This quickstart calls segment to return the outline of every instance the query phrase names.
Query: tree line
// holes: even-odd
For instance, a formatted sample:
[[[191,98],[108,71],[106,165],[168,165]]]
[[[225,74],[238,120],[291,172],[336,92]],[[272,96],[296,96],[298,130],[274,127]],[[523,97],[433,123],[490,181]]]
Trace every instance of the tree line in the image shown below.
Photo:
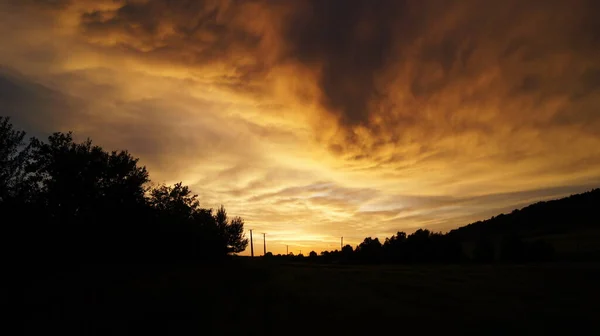
[[[441,264],[470,262],[481,263],[503,262],[508,263],[539,262],[554,260],[554,248],[543,240],[524,241],[520,236],[514,233],[507,233],[495,241],[487,237],[482,237],[470,246],[453,233],[445,234],[424,229],[419,229],[413,233],[398,232],[382,242],[377,238],[367,237],[354,248],[350,245],[343,246],[341,250],[323,251],[319,254],[313,250],[307,256],[301,255],[274,255],[267,253],[266,257],[272,257],[290,260],[324,263],[390,264],[397,264],[436,263]]]
[[[600,249],[597,244],[579,249],[580,240],[589,240],[588,236],[593,237],[598,231],[600,220],[600,213],[597,209],[600,204],[600,189],[593,189],[586,192],[554,200],[538,202],[506,214],[501,214],[460,227],[444,234],[421,229],[411,234],[400,232],[382,241],[377,238],[366,237],[356,248],[348,245],[339,250],[324,251],[319,254],[313,251],[306,258],[294,256],[294,260],[326,262],[359,263],[450,263],[464,262],[489,263],[495,262],[506,263],[541,262],[556,260],[600,260]],[[552,244],[547,241],[547,237],[559,238],[560,243],[568,246],[564,251],[557,252]],[[572,245],[578,246],[574,249],[567,248]],[[280,256],[288,259],[292,256]]]
[[[148,170],[126,151],[106,151],[88,139],[80,143],[74,141],[71,133],[52,133],[45,142],[34,137],[26,140],[26,133],[15,129],[8,117],[0,117],[0,217],[8,249],[15,260],[70,262],[75,261],[91,262],[112,261],[160,261],[213,260],[244,251],[248,243],[244,233],[244,220],[239,217],[230,217],[223,206],[215,210],[201,207],[197,197],[183,184],[151,186]]]

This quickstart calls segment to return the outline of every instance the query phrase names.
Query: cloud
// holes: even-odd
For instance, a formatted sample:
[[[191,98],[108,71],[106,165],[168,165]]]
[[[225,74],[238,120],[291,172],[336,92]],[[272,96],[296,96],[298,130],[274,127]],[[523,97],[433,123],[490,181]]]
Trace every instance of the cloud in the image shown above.
[[[369,102],[382,94],[376,86],[376,77],[389,64],[394,44],[404,40],[405,36],[393,34],[397,23],[405,24],[407,16],[401,15],[407,11],[406,1],[351,1],[307,1],[301,3],[284,31],[285,40],[290,46],[288,56],[302,63],[313,64],[320,69],[318,82],[323,94],[322,103],[326,109],[339,114],[342,123],[352,125],[369,121]]]
[[[581,76],[589,72],[599,51],[594,42],[598,33],[597,26],[586,13],[595,5],[591,2],[579,2],[574,7],[563,1],[553,1],[540,8],[529,3],[513,2],[496,6],[474,1],[460,2],[446,2],[439,8],[433,8],[435,1],[420,5],[397,2],[379,2],[365,11],[366,2],[357,1],[347,6],[336,6],[334,2],[311,6],[309,19],[301,17],[290,35],[299,59],[304,62],[315,62],[321,66],[319,81],[323,95],[325,109],[339,114],[343,129],[331,141],[332,152],[350,158],[384,161],[398,156],[397,147],[406,148],[418,142],[421,148],[403,155],[414,157],[425,148],[439,149],[442,143],[444,153],[458,150],[448,146],[461,146],[460,150],[484,153],[499,150],[499,159],[504,161],[518,154],[534,156],[548,139],[531,137],[543,127],[562,127],[554,119],[561,115],[586,113],[581,111],[571,111],[572,102],[567,100],[579,86],[592,87],[581,83]],[[356,31],[362,25],[376,36],[363,42]],[[524,152],[523,141],[543,143]],[[598,101],[593,96],[585,95],[580,99]],[[458,152],[453,155],[458,160],[467,160]],[[514,146],[508,138],[520,139]],[[580,120],[579,127],[586,124]]]
[[[192,65],[215,61],[237,50],[242,52],[256,48],[260,41],[260,36],[251,32],[241,22],[235,21],[240,10],[221,1],[130,1],[118,7],[106,10],[96,9],[85,12],[81,15],[81,28],[83,33],[96,43],[105,43],[110,46],[127,48],[153,56],[167,58],[174,61],[187,63]],[[243,69],[251,71],[251,66]],[[241,2],[238,6],[244,6]]]
[[[0,103],[2,107],[3,114],[11,117],[11,121],[18,127],[32,127],[36,132],[32,135],[44,137],[48,135],[62,127],[62,121],[76,116],[78,111],[83,110],[86,104],[82,101],[62,93],[30,80],[18,72],[4,67],[0,67]]]
[[[504,1],[302,0],[295,1],[241,0],[114,0],[43,1],[30,0],[0,2],[0,30],[14,32],[0,37],[0,104],[34,135],[55,130],[71,130],[108,148],[128,148],[148,165],[155,181],[189,183],[209,208],[224,203],[232,214],[244,215],[251,227],[269,232],[276,244],[313,241],[316,249],[337,244],[340,234],[353,243],[368,235],[380,235],[424,226],[444,230],[535,200],[558,197],[594,186],[600,180],[600,114],[596,113],[600,102],[600,23],[595,17],[600,5],[593,0]]]

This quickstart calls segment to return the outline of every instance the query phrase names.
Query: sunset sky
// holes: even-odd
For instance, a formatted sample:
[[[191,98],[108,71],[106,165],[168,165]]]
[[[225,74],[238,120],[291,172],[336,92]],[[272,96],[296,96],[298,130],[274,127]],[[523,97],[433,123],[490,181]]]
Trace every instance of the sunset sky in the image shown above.
[[[78,141],[88,137],[106,149],[127,149],[149,169],[153,183],[185,183],[198,195],[202,205],[210,209],[224,204],[229,214],[244,217],[247,228],[255,231],[255,249],[262,254],[262,232],[267,232],[268,250],[282,254],[287,243],[293,252],[339,248],[340,235],[353,246],[367,236],[384,238],[398,231],[412,232],[418,228],[445,231],[540,200],[555,198],[600,187],[600,1],[570,0],[278,0],[0,0],[0,115],[10,115],[16,126],[42,138],[54,131],[73,131]]]

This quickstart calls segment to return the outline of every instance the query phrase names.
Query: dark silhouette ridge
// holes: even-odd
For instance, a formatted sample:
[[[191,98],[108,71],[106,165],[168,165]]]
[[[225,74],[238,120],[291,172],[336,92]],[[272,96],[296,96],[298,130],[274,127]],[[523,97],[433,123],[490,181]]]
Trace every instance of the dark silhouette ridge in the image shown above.
[[[517,232],[522,235],[530,236],[571,232],[584,229],[600,229],[600,212],[597,211],[597,207],[600,203],[600,189],[594,189],[584,193],[572,195],[561,199],[534,203],[521,209],[515,209],[509,214],[500,214],[489,219],[469,224],[451,231],[450,233],[463,239],[474,239],[481,235],[504,234],[508,232]]]

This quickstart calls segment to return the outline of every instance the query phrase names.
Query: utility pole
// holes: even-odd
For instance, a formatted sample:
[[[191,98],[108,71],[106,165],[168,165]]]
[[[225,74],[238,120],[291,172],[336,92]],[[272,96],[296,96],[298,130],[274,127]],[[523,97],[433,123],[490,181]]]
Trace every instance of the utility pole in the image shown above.
[[[253,243],[252,230],[253,229],[248,230],[250,231],[250,237],[251,253],[251,257],[254,257]]]
[[[340,252],[343,248],[343,237],[342,235],[341,239]]]
[[[262,255],[266,255],[267,251],[266,246],[266,235],[267,234],[263,233],[263,238],[264,254]]]
[[[286,255],[289,255],[289,245],[286,245]]]

